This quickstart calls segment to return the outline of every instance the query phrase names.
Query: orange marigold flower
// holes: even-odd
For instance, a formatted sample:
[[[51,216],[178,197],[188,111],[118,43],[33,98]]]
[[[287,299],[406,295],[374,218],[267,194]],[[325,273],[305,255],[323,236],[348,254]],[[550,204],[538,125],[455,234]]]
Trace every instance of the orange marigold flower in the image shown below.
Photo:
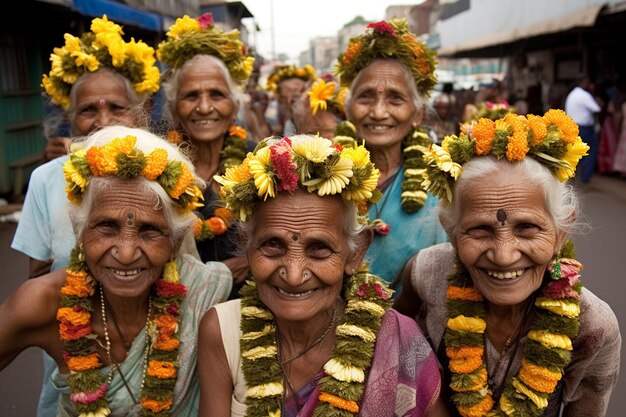
[[[529,150],[527,138],[527,130],[518,130],[510,137],[507,146],[506,158],[510,161],[516,161],[523,160]]]
[[[178,327],[178,322],[172,316],[168,315],[161,315],[156,318],[155,322],[157,327],[159,331],[159,338],[162,335],[169,337],[177,331]]]
[[[86,356],[71,356],[67,358],[66,362],[68,367],[71,371],[76,372],[94,369],[101,367],[101,364],[97,353],[92,353]]]
[[[221,207],[215,209],[215,216],[220,218],[226,222],[227,223],[231,222],[233,218],[233,214],[232,213],[229,209]]]
[[[194,237],[196,237],[200,236],[204,222],[202,219],[198,218],[197,219],[193,224],[192,227],[192,232]]]
[[[529,361],[525,358],[522,359],[522,364],[519,375],[521,380],[527,385],[537,391],[547,393],[553,392],[558,382],[562,377],[562,373],[558,372],[554,372],[544,367],[535,364]]]
[[[146,164],[142,171],[142,175],[149,180],[154,180],[162,174],[167,164],[167,160],[168,154],[164,149],[158,148],[149,153],[146,157]]]
[[[320,401],[325,402],[337,408],[345,410],[356,414],[359,410],[358,404],[354,401],[348,400],[342,398],[326,392],[321,392],[318,398]]]
[[[114,174],[117,172],[117,165],[115,160],[111,160],[107,158],[104,152],[101,147],[96,146],[92,146],[86,153],[86,160],[89,166],[90,170],[94,176],[102,176]]]
[[[452,372],[466,374],[474,371],[483,365],[482,357],[476,357],[473,356],[469,357],[464,357],[456,359],[450,359],[449,363],[449,367]]]
[[[230,136],[233,136],[242,139],[246,139],[247,135],[247,134],[246,130],[239,126],[233,125],[229,127],[228,131]]]
[[[483,417],[494,407],[494,402],[490,394],[487,394],[480,402],[472,406],[468,407],[458,406],[457,408],[460,414],[464,417]]]
[[[214,235],[218,236],[223,234],[227,231],[228,227],[227,225],[221,218],[217,217],[213,217],[206,220],[206,222],[208,227]]]
[[[449,285],[447,291],[447,297],[448,299],[468,301],[482,301],[483,299],[482,294],[476,288],[472,287],[461,287]]]
[[[174,199],[179,198],[182,193],[185,192],[186,188],[191,184],[193,178],[191,172],[186,164],[182,163],[181,166],[181,173],[176,184],[169,193],[170,197]]]
[[[491,151],[493,142],[495,135],[496,126],[494,121],[486,118],[480,118],[472,127],[472,133],[471,138],[476,140],[475,149],[477,155],[486,155]]]
[[[170,338],[162,339],[158,338],[154,346],[156,350],[171,351],[177,349],[180,345],[180,340],[175,338]]]
[[[66,279],[66,284],[61,289],[61,293],[64,295],[70,295],[78,297],[83,298],[93,295],[94,290],[91,279],[86,275],[78,275],[73,272],[67,274]]]
[[[350,42],[346,51],[344,54],[342,59],[344,64],[349,64],[360,51],[362,46],[362,40],[358,39],[360,40],[358,40],[354,42]]]
[[[63,321],[59,323],[59,336],[62,341],[74,341],[88,335],[92,332],[92,328],[90,323],[83,325],[73,325],[72,323]]]
[[[63,307],[58,309],[57,314],[57,320],[61,321],[65,321],[69,322],[74,325],[84,325],[90,323],[91,316],[90,312],[83,309],[75,309],[71,307]]]
[[[550,124],[556,125],[563,141],[567,143],[573,143],[579,133],[578,125],[562,110],[558,109],[551,109],[546,112],[543,117],[549,127]]]
[[[484,348],[480,346],[463,346],[459,347],[447,347],[446,352],[447,356],[451,359],[460,359],[464,358],[475,357],[482,358],[484,350]]]
[[[178,145],[182,143],[184,141],[184,137],[182,133],[177,131],[171,131],[167,133],[166,138],[168,141],[174,145]]]
[[[143,408],[150,410],[155,413],[156,413],[170,409],[173,403],[173,399],[162,400],[158,400],[146,398],[142,398],[141,403]]]
[[[531,143],[534,147],[538,145],[543,141],[547,135],[547,129],[545,121],[543,117],[535,115],[530,114],[526,116],[528,121],[529,129],[531,133]]]
[[[163,361],[151,360],[148,365],[147,374],[152,377],[155,377],[161,379],[175,378],[177,373],[176,367],[172,363]]]

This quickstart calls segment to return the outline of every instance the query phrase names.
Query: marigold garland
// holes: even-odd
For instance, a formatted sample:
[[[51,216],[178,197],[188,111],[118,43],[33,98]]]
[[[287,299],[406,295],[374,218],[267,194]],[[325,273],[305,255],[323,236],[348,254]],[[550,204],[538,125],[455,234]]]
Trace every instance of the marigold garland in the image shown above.
[[[358,414],[360,401],[365,389],[365,380],[363,376],[371,365],[377,335],[381,325],[382,317],[391,305],[393,291],[387,288],[387,283],[376,276],[368,273],[364,265],[356,274],[348,279],[344,285],[344,297],[347,303],[343,323],[337,326],[335,346],[331,357],[324,367],[326,375],[317,383],[320,389],[319,402],[314,412],[313,417],[320,417],[329,415],[350,416]],[[247,406],[246,417],[280,416],[284,391],[276,341],[276,326],[272,312],[260,301],[255,281],[247,281],[241,291],[241,332],[240,343],[242,359],[242,368],[248,388],[246,402]],[[370,333],[374,338],[362,336]]]
[[[57,316],[59,323],[59,336],[64,345],[63,355],[70,371],[68,382],[70,389],[70,399],[74,404],[79,417],[98,416],[108,416],[111,412],[107,404],[106,395],[108,385],[105,376],[101,371],[103,363],[98,352],[98,336],[92,331],[91,318],[93,310],[92,297],[98,284],[91,276],[79,246],[72,250],[67,270],[67,275]],[[173,389],[176,382],[178,350],[180,343],[178,332],[180,324],[180,306],[186,294],[186,288],[180,281],[175,260],[166,264],[162,278],[156,281],[153,294],[154,318],[146,324],[146,343],[152,345],[147,358],[148,364],[145,377],[145,384],[141,393],[142,410],[139,415],[147,417],[164,417],[170,415],[169,411],[173,403]],[[72,329],[82,328],[79,338]]]
[[[441,198],[447,203],[451,203],[455,183],[462,172],[462,165],[469,161],[472,157],[484,155],[494,155],[497,159],[505,158],[509,161],[518,161],[530,156],[549,168],[552,173],[562,182],[573,177],[579,160],[586,155],[590,147],[578,136],[578,127],[562,110],[550,110],[542,117],[533,115],[521,116],[509,112],[504,118],[494,121],[482,118],[468,126],[467,132],[461,132],[460,136],[452,135],[446,136],[440,145],[433,144],[424,152],[425,168],[423,186],[427,191]]]
[[[275,67],[273,71],[268,78],[266,83],[265,90],[276,93],[278,89],[280,82],[287,79],[295,78],[300,79],[306,82],[317,80],[318,77],[314,68],[310,65],[305,65],[304,67],[300,68],[294,65],[280,65]]]
[[[160,86],[160,73],[156,63],[154,49],[141,41],[135,41],[125,42],[122,37],[123,29],[103,15],[102,18],[93,18],[91,25],[91,31],[85,33],[79,38],[67,33],[64,35],[65,43],[64,47],[55,48],[50,57],[52,64],[50,73],[43,76],[42,85],[52,101],[67,110],[71,104],[69,94],[72,86],[83,73],[94,72],[103,67],[109,68],[129,79],[134,90],[139,94],[151,94],[157,92]]]
[[[547,399],[556,388],[570,360],[569,352],[571,348],[571,339],[577,335],[579,324],[579,310],[564,308],[557,312],[553,309],[548,309],[543,305],[562,306],[569,304],[578,306],[582,287],[579,273],[582,269],[582,264],[565,256],[573,256],[573,246],[568,242],[557,259],[548,266],[548,273],[541,290],[544,295],[555,293],[553,287],[567,288],[570,297],[543,297],[551,302],[536,301],[519,373],[507,381],[501,397],[495,404],[486,376],[486,366],[483,360],[484,350],[484,325],[476,326],[479,322],[485,323],[486,311],[483,300],[477,299],[470,275],[457,256],[455,272],[448,278],[448,323],[444,337],[452,380],[450,386],[453,392],[452,399],[462,417],[501,417],[523,415],[540,416],[548,403]],[[556,317],[568,323],[559,329],[542,328],[543,324]],[[480,312],[473,317],[464,317],[462,313],[470,314],[476,311]],[[556,362],[549,358],[562,357]],[[466,291],[457,291],[459,287]]]

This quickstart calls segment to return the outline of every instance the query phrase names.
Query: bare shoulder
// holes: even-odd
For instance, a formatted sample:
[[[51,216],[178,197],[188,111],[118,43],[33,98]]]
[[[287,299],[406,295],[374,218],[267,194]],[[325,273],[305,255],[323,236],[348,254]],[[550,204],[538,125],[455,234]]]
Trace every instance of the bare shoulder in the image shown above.
[[[212,307],[205,313],[201,321],[199,331],[199,339],[204,343],[214,346],[222,343],[221,331],[218,314],[215,308]]]

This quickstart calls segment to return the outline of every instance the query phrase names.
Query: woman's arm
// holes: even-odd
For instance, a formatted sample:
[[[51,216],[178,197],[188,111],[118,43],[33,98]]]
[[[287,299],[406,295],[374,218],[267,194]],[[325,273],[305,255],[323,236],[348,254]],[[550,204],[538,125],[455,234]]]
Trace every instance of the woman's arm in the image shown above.
[[[421,309],[422,301],[413,287],[411,276],[414,262],[417,255],[413,255],[406,263],[402,272],[402,291],[396,299],[393,308],[399,312],[409,317],[414,318],[417,316]]]
[[[198,345],[198,367],[200,383],[200,408],[199,417],[231,417],[231,400],[233,393],[233,383],[230,370],[221,335],[219,319],[215,309],[211,307],[200,321]]]

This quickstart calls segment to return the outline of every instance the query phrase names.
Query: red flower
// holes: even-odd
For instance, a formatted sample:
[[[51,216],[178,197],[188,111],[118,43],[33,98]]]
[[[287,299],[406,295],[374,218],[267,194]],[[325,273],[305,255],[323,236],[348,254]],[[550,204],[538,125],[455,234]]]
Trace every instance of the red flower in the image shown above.
[[[334,144],[330,146],[334,148],[338,151],[340,152],[344,149],[343,148],[339,143],[334,143],[336,144]]]
[[[206,13],[201,16],[197,18],[197,19],[201,26],[204,31],[208,28],[206,27],[212,26],[214,22],[212,15],[212,13]]]
[[[186,288],[183,284],[179,283],[171,283],[161,279],[156,281],[156,292],[159,297],[184,297],[186,294]]]
[[[167,315],[168,314],[175,317],[180,315],[180,309],[178,304],[174,302],[170,302],[166,308]]]
[[[292,191],[296,189],[298,185],[298,177],[295,171],[296,167],[296,164],[292,162],[290,149],[291,145],[290,139],[285,137],[270,148],[270,159],[279,182],[277,187],[277,191]]]
[[[383,290],[380,284],[376,283],[371,284],[365,283],[361,283],[358,290],[355,294],[360,297],[365,297],[369,295],[373,291],[378,298],[388,299],[390,296],[390,294]]]
[[[384,21],[379,21],[381,22],[372,23],[368,24],[367,28],[371,28],[375,30],[381,34],[387,34],[392,37],[396,37],[397,36],[395,31],[394,30],[388,23]]]
[[[550,282],[543,290],[544,296],[555,299],[572,298],[579,298],[578,292],[573,289],[571,285],[571,278],[564,278],[559,280]]]

